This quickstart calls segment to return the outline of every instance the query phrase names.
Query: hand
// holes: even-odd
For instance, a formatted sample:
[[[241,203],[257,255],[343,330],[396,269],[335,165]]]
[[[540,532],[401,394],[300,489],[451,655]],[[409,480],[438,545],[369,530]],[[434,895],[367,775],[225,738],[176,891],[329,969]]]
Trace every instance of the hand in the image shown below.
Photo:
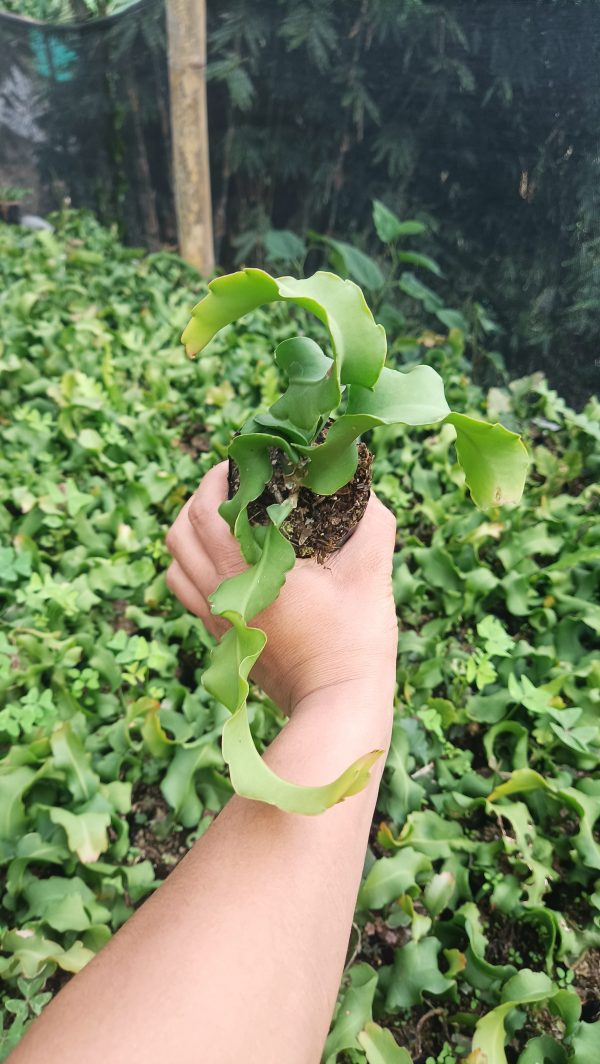
[[[372,492],[364,517],[348,542],[322,565],[311,559],[298,559],[277,600],[249,623],[264,630],[269,640],[251,676],[286,714],[315,691],[328,687],[357,681],[378,684],[383,669],[395,670],[397,627],[391,584],[391,571],[395,532],[395,518]],[[247,568],[240,549],[218,509],[227,496],[227,462],[223,462],[207,473],[194,496],[185,504],[166,537],[167,546],[174,559],[167,573],[167,584],[186,608],[198,616],[213,635],[220,637],[230,625],[211,613],[208,598],[222,580]]]

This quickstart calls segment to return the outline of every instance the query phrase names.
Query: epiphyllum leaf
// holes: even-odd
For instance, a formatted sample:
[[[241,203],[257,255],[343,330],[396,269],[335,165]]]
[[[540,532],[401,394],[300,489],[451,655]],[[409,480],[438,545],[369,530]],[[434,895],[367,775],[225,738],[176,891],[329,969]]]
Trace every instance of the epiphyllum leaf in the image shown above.
[[[437,958],[441,948],[441,942],[431,935],[417,941],[413,939],[396,952],[393,969],[386,1000],[386,1010],[391,1011],[401,1008],[409,1008],[423,1001],[423,993],[439,995],[445,993],[456,984],[440,971]]]
[[[503,1003],[484,1016],[476,1025],[472,1046],[472,1051],[466,1059],[466,1064],[507,1064],[507,1057],[504,1049],[506,1016],[515,1008],[521,1008],[525,1005],[546,1001],[552,1013],[561,1017],[565,1024],[567,1036],[572,1032],[580,1013],[581,1003],[575,992],[558,989],[545,974],[528,969],[524,969],[505,983],[502,992]]]
[[[212,652],[210,665],[203,675],[202,680],[204,687],[233,714],[244,712],[249,689],[248,676],[266,643],[266,634],[260,629],[246,626],[238,613],[231,612],[227,618],[232,625]]]
[[[273,447],[285,453],[293,465],[297,464],[299,457],[286,440],[281,437],[263,433],[249,433],[236,436],[229,447],[229,455],[236,464],[239,475],[239,487],[232,499],[224,501],[219,508],[219,513],[228,523],[232,532],[238,540],[245,559],[249,564],[257,562],[260,556],[260,550],[248,519],[247,508],[248,504],[259,497],[272,476],[273,470],[269,451]]]
[[[349,985],[343,994],[335,1019],[326,1041],[322,1055],[323,1064],[335,1064],[341,1050],[358,1049],[357,1035],[371,1019],[374,996],[377,984],[377,972],[370,965],[364,964],[353,965],[348,973]]]
[[[350,387],[347,412],[334,423],[322,444],[310,448],[298,445],[298,451],[311,459],[302,484],[315,492],[325,495],[332,494],[352,479],[357,466],[358,456],[355,440],[363,433],[378,426],[400,423],[415,425],[429,424],[445,417],[449,410],[444,394],[443,384],[438,374],[428,366],[418,366],[406,374],[385,367],[372,391],[355,385]]]
[[[499,424],[489,424],[459,413],[450,412],[445,399],[441,378],[428,366],[418,366],[408,374],[384,368],[374,389],[370,390],[354,386],[350,387],[347,415],[372,415],[374,421],[359,428],[362,433],[375,424],[402,423],[412,425],[429,424],[443,419],[454,426],[457,434],[456,445],[459,462],[465,472],[466,480],[475,504],[481,509],[520,501],[529,463],[527,451],[520,437]],[[315,464],[326,458],[325,452],[332,430],[322,447],[322,455],[312,454],[306,485],[321,493],[322,474]],[[349,454],[342,460],[341,428],[333,440],[339,453],[340,468],[349,468]],[[329,471],[326,479],[333,484],[334,478]],[[352,434],[349,424],[346,439]]]
[[[358,759],[336,779],[328,784],[317,786],[305,786],[291,783],[278,777],[266,764],[255,748],[250,730],[246,704],[227,722],[223,731],[223,754],[225,761],[229,764],[231,780],[236,792],[248,798],[268,802],[287,812],[308,815],[317,815],[344,799],[362,791],[368,782],[370,769],[382,754],[382,750],[371,751]]]
[[[286,575],[296,562],[294,549],[273,522],[267,529],[261,556],[256,564],[221,584],[210,599],[214,612],[220,614],[232,625],[213,652],[211,663],[203,678],[205,688],[232,713],[223,730],[223,756],[229,766],[232,783],[237,793],[246,797],[271,803],[288,812],[317,815],[337,802],[363,789],[369,777],[369,770],[382,751],[372,751],[356,761],[336,780],[322,786],[306,787],[282,780],[266,765],[255,748],[250,729],[246,702],[249,690],[248,675],[266,644],[266,634],[260,629],[248,626],[246,622],[277,598]],[[271,519],[275,515],[270,507]],[[279,516],[285,516],[285,508]]]
[[[523,491],[529,460],[526,448],[520,437],[499,424],[489,424],[453,411],[444,420],[453,425],[457,433],[456,448],[459,462],[465,472],[466,482],[474,502],[481,509],[501,505],[518,503]]]
[[[71,852],[76,853],[83,864],[90,863],[98,860],[99,856],[107,849],[109,844],[107,832],[110,825],[110,814],[106,812],[99,812],[89,811],[76,814],[66,809],[58,808],[52,808],[49,813],[50,819],[53,823],[60,825],[65,831]]]
[[[260,559],[252,566],[222,583],[209,598],[214,612],[229,618],[229,613],[237,613],[245,622],[258,614],[277,598],[284,581],[286,573],[293,567],[295,560],[295,553],[292,545],[272,523],[268,528]]]
[[[274,278],[260,269],[248,269],[218,278],[209,283],[209,292],[192,311],[192,317],[181,338],[190,357],[200,352],[221,328],[265,303],[281,300],[295,303],[314,314],[327,327],[330,337],[337,380],[343,384],[357,384],[369,389],[376,383],[385,361],[386,339],[383,327],[376,324],[360,288],[350,280],[344,280],[331,273],[319,271],[306,280],[289,277]]]
[[[369,1022],[357,1036],[359,1044],[366,1054],[367,1064],[412,1064],[412,1059],[405,1048],[399,1046],[395,1040],[390,1030],[381,1027],[373,1022]]]
[[[349,388],[347,414],[366,414],[374,416],[383,424],[391,424],[400,423],[413,426],[426,425],[440,420],[451,412],[445,398],[443,382],[438,373],[429,366],[419,365],[407,373],[384,367],[373,390],[354,385]]]
[[[318,344],[306,337],[294,337],[280,343],[275,352],[275,361],[288,377],[288,387],[282,397],[275,402],[267,413],[255,415],[254,420],[258,425],[286,433],[295,441],[306,444],[314,437],[323,415],[327,415],[338,406],[341,398],[341,388],[335,374],[333,361],[325,356]]]

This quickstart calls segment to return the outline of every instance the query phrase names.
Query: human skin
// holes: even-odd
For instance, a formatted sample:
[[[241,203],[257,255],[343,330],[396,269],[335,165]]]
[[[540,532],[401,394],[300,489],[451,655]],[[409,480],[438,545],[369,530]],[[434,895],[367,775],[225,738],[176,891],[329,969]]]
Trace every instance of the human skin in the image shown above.
[[[58,994],[30,1029],[9,1060],[14,1064],[319,1064],[338,991],[378,788],[386,754],[374,766],[367,788],[315,818],[288,814],[272,806],[234,796],[157,892],[125,924],[95,959]],[[395,519],[373,494],[361,523],[349,541],[322,566],[311,560],[297,561],[277,601],[252,622],[267,631],[268,644],[252,676],[290,718],[264,756],[276,773],[299,784],[327,783],[367,750],[388,750],[391,733],[397,633],[391,582]],[[205,476],[197,493],[184,507],[166,538],[173,560],[167,577],[170,588],[218,636],[227,625],[210,614],[207,598],[222,579],[244,568],[239,548],[216,509],[226,494],[226,463],[222,463]]]

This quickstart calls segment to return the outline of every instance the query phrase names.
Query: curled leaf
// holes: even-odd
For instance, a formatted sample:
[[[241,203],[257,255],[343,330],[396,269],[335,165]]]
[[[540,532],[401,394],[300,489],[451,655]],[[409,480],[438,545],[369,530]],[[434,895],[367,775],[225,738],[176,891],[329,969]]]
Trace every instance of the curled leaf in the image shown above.
[[[247,269],[210,281],[208,295],[192,310],[192,317],[181,337],[189,357],[197,354],[226,325],[265,303],[281,300],[293,302],[314,314],[328,329],[331,341],[337,378],[341,383],[358,384],[370,389],[377,381],[385,360],[386,341],[384,328],[375,323],[361,289],[350,280],[344,280],[331,273],[320,271],[305,280],[286,276],[275,279],[260,269]]]
[[[257,562],[241,573],[223,582],[210,598],[214,611],[227,619],[232,625],[213,652],[211,663],[203,678],[205,688],[233,714],[223,728],[223,757],[229,766],[232,783],[237,793],[245,797],[270,803],[288,812],[313,815],[362,790],[368,781],[370,769],[383,751],[375,750],[362,756],[332,782],[321,786],[308,787],[294,784],[279,778],[264,762],[255,747],[250,730],[246,702],[249,690],[248,677],[266,642],[266,635],[261,629],[248,626],[246,621],[260,612],[277,597],[287,572],[295,562],[294,549],[274,524],[268,527],[260,557]]]

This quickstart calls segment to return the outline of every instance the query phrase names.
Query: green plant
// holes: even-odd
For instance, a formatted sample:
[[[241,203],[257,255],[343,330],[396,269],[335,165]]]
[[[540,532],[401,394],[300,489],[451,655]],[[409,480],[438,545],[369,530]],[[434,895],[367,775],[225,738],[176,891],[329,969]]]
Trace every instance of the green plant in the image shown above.
[[[41,21],[52,22],[80,22],[105,17],[123,10],[135,0],[2,0],[2,9],[15,14]]]
[[[0,203],[4,205],[10,205],[20,203],[29,195],[32,190],[18,186],[0,186]]]
[[[364,432],[386,425],[420,426],[438,422],[454,427],[457,454],[473,499],[481,509],[520,500],[529,458],[520,437],[499,424],[491,425],[448,409],[441,377],[429,366],[419,365],[406,374],[385,366],[386,339],[383,327],[376,324],[358,285],[323,271],[301,281],[288,276],[275,279],[261,270],[249,269],[212,281],[208,295],[197,305],[182,338],[189,356],[197,355],[226,324],[266,303],[282,300],[310,310],[326,327],[331,345],[331,358],[312,340],[304,336],[291,337],[277,347],[274,359],[289,381],[286,391],[264,412],[257,412],[245,423],[227,452],[239,470],[239,485],[235,494],[220,507],[249,567],[244,572],[222,582],[210,599],[213,610],[232,624],[216,649],[204,678],[205,687],[232,713],[223,730],[223,754],[235,789],[242,795],[271,803],[290,812],[316,814],[364,788],[370,768],[382,751],[373,751],[360,758],[335,781],[319,787],[298,787],[278,778],[262,761],[253,743],[247,711],[248,675],[266,644],[265,632],[247,623],[275,600],[295,559],[295,550],[286,536],[286,522],[303,487],[322,497],[334,494],[353,479],[358,463],[357,438]],[[287,497],[267,507],[268,524],[251,524],[248,504],[259,498],[273,475],[272,450],[283,457]],[[344,399],[345,411],[328,424]]]

